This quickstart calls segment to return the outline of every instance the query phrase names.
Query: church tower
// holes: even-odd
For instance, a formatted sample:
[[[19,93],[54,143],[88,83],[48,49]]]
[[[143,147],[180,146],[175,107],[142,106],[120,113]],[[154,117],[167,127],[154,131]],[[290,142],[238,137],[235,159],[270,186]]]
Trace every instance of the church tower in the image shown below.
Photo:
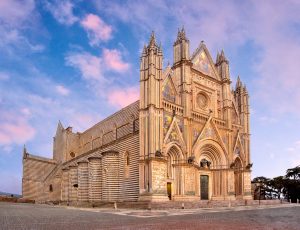
[[[166,164],[163,159],[159,159],[162,154],[163,128],[163,122],[162,95],[161,91],[162,77],[162,72],[163,56],[161,48],[156,42],[154,32],[152,32],[148,46],[144,47],[141,59],[140,72],[140,110],[139,114],[140,118],[140,130],[139,134],[140,146],[140,189],[141,199],[152,200],[157,196],[166,194],[164,180],[164,175],[163,171],[166,170]],[[155,175],[158,169],[162,170],[160,176]]]
[[[181,101],[181,105],[183,108],[183,126],[184,124],[183,134],[184,140],[187,146],[187,153],[191,153],[192,145],[190,135],[190,125],[192,106],[191,102],[192,98],[191,87],[191,83],[192,79],[191,70],[192,63],[190,59],[189,50],[189,41],[186,36],[184,28],[180,29],[182,30],[178,30],[177,38],[173,45],[173,50],[174,60],[173,69],[176,77],[179,90],[179,93]]]

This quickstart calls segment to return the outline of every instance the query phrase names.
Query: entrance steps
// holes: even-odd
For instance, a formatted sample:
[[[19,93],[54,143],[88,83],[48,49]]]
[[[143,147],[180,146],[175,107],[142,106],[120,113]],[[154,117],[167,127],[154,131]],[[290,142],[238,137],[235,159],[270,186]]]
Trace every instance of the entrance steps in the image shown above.
[[[209,208],[228,207],[245,206],[249,206],[268,205],[274,205],[282,203],[289,203],[285,201],[275,200],[260,200],[262,201],[254,200],[231,200],[233,201],[225,200],[201,200],[199,201],[175,201],[159,202],[139,201],[135,201],[113,202],[107,202],[87,203],[83,204],[75,203],[70,204],[70,206],[85,207],[103,208],[114,209],[148,209],[155,210],[176,209],[188,209]],[[65,205],[67,204],[62,204]]]

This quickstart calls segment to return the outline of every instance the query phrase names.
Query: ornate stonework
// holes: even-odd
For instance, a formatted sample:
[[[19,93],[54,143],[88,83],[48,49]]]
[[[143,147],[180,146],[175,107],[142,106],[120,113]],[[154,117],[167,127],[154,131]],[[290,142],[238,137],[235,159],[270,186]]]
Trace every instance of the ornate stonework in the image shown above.
[[[163,55],[161,47],[156,44],[154,33],[152,34],[148,45],[144,47],[141,58],[140,73],[140,100],[130,105],[81,133],[73,133],[71,127],[65,128],[59,122],[54,139],[53,160],[31,155],[24,151],[23,164],[23,197],[40,201],[56,201],[74,203],[93,203],[105,201],[131,201],[146,200],[153,201],[210,199],[220,200],[229,199],[250,199],[250,159],[249,144],[250,140],[249,119],[249,99],[248,92],[239,77],[234,91],[232,90],[229,69],[229,63],[223,51],[217,54],[215,63],[204,43],[200,43],[194,54],[190,56],[189,43],[184,30],[179,30],[174,46],[174,64],[163,69],[162,59]]]

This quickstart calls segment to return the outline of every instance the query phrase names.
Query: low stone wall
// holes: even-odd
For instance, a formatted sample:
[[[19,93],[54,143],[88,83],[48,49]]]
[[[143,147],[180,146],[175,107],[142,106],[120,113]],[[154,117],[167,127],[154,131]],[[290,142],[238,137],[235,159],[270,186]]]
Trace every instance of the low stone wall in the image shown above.
[[[0,196],[0,202],[5,202],[20,203],[35,203],[35,201],[33,200],[28,199],[24,198],[11,197],[5,196]]]

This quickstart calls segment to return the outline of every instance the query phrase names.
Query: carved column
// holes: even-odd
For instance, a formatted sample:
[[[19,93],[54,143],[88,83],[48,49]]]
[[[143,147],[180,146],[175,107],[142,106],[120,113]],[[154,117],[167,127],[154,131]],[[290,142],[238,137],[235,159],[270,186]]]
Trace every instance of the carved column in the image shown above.
[[[101,164],[101,158],[99,157],[90,157],[89,159],[88,157],[89,163],[89,201],[92,202],[97,202],[101,201],[102,188],[101,183],[102,185],[101,174],[101,169],[102,171]]]
[[[78,162],[78,201],[81,202],[87,202],[89,197],[88,197],[89,179],[88,162],[82,161],[83,162]]]

